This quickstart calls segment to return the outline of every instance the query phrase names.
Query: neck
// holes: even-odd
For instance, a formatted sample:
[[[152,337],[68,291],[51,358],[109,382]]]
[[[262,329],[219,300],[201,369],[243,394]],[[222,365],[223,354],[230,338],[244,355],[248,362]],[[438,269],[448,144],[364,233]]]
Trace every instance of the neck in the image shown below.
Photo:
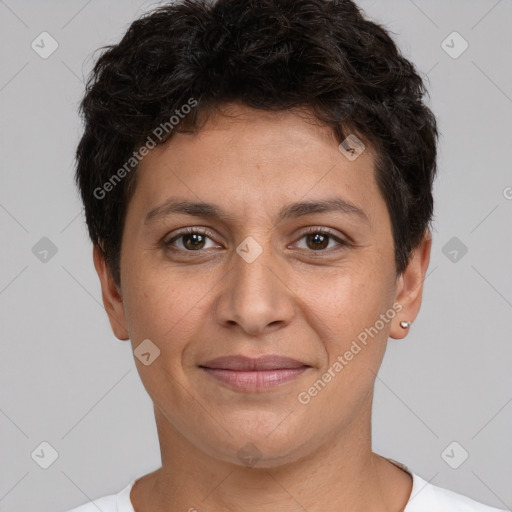
[[[339,512],[401,512],[409,497],[412,484],[410,475],[371,451],[371,407],[366,407],[367,413],[362,414],[341,432],[334,432],[317,446],[301,447],[302,455],[298,455],[293,461],[282,464],[275,460],[263,459],[251,467],[221,460],[207,454],[185,437],[155,408],[155,414],[162,453],[162,468],[136,482],[131,496],[136,512],[173,512],[177,510],[207,512],[227,511],[264,512],[278,510],[284,512],[324,511],[335,510]]]

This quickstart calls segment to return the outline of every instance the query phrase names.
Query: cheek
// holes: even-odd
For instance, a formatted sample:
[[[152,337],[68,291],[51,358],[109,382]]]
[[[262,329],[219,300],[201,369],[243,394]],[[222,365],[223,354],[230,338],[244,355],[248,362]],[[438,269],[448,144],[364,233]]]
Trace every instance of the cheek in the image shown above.
[[[189,340],[195,339],[198,328],[208,317],[208,306],[212,296],[207,292],[214,289],[215,281],[212,277],[212,273],[185,278],[175,271],[170,269],[165,271],[149,266],[137,265],[138,271],[132,274],[126,282],[126,295],[124,299],[125,309],[130,337],[135,348],[141,341],[148,338],[156,344],[165,358],[173,366],[181,361],[180,355]]]
[[[192,291],[194,287],[183,286],[172,279],[156,272],[145,272],[141,270],[125,284],[127,292],[124,300],[128,327],[136,364],[142,382],[148,394],[157,405],[166,410],[165,404],[173,403],[177,407],[187,407],[180,387],[174,383],[185,381],[184,370],[182,366],[184,352],[189,341],[196,338],[195,333],[201,317],[205,315],[198,294]],[[147,365],[137,357],[137,347],[148,339],[152,342],[149,351],[156,351],[157,357]]]
[[[347,411],[357,407],[373,388],[374,381],[384,355],[391,321],[396,314],[392,308],[393,292],[392,283],[384,270],[360,263],[359,268],[341,268],[323,283],[323,287],[314,286],[306,287],[307,281],[303,282],[303,295],[308,298],[303,310],[308,322],[320,340],[325,356],[319,375],[311,383],[311,388],[304,389],[303,401],[316,402],[317,406],[324,405],[327,415],[333,402]]]
[[[387,323],[379,319],[391,309],[386,297],[385,283],[374,281],[360,281],[352,278],[341,278],[331,283],[332,288],[326,293],[310,294],[307,308],[311,313],[308,322],[319,339],[318,350],[323,350],[325,354],[322,365],[308,384],[299,391],[297,398],[300,404],[313,407],[323,419],[334,415],[349,418],[360,408],[370,395],[385,352],[390,322],[393,316],[388,314]]]
[[[324,325],[331,338],[343,340],[356,336],[361,330],[374,324],[380,314],[385,312],[391,305],[394,287],[386,272],[381,266],[380,269],[362,263],[358,265],[353,265],[337,268],[328,273],[301,277],[300,283],[293,289],[303,302],[303,315],[309,315],[310,320],[316,324]]]

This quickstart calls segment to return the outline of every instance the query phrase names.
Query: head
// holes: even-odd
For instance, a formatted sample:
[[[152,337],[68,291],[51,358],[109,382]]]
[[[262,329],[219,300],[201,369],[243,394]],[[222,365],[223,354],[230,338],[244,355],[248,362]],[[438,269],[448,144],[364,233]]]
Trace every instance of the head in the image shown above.
[[[238,450],[250,442],[262,451],[261,465],[273,465],[299,457],[358,419],[368,419],[375,376],[384,355],[387,339],[406,336],[399,320],[414,320],[420,308],[423,281],[429,258],[437,132],[435,118],[423,102],[425,91],[421,78],[382,27],[366,19],[352,2],[319,0],[205,1],[183,0],[161,7],[133,23],[119,44],[106,48],[93,69],[81,107],[86,127],[77,151],[77,181],[82,197],[104,301],[114,333],[119,339],[130,339],[135,350],[145,339],[156,357],[148,366],[136,358],[139,373],[160,418],[202,451],[236,463]],[[202,365],[215,357],[242,354],[253,358],[265,353],[292,357],[308,367],[299,378],[265,392],[244,394],[212,381]],[[288,410],[295,412],[276,430]]]

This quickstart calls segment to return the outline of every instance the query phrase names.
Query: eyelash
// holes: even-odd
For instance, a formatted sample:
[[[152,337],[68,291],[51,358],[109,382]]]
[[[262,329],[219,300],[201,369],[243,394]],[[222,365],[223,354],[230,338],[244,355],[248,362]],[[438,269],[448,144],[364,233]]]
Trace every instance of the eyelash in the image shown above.
[[[188,250],[174,247],[172,244],[177,240],[186,235],[193,234],[198,234],[206,236],[213,240],[214,234],[206,228],[186,228],[178,233],[169,240],[164,242],[164,245],[171,250],[187,253],[200,253],[205,249],[192,250]],[[316,250],[308,249],[300,249],[313,253],[326,253],[337,250],[349,244],[345,241],[340,239],[330,230],[326,228],[310,227],[300,236],[299,240],[310,234],[320,234],[328,236],[331,239],[337,242],[339,248],[321,249]]]

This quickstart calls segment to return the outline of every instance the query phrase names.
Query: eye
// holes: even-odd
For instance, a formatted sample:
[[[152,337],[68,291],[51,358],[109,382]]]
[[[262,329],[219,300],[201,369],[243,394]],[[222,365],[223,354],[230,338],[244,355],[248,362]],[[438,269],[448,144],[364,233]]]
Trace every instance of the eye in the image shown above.
[[[163,243],[165,246],[174,249],[187,252],[197,252],[206,249],[220,247],[211,240],[214,236],[212,232],[204,228],[187,228],[177,233],[171,238]],[[316,252],[325,252],[333,247],[347,245],[347,243],[334,234],[332,231],[325,228],[311,227],[300,238],[299,240],[305,239],[305,246],[298,248]],[[211,245],[207,246],[209,238]]]
[[[335,242],[335,245],[342,246],[347,244],[333,233],[333,232],[325,228],[320,228],[312,227],[314,228],[309,228],[307,232],[303,234],[299,240],[305,239],[306,247],[300,247],[303,249],[315,251],[323,251],[326,249],[333,249],[329,242]]]
[[[211,240],[213,233],[206,229],[192,228],[188,228],[176,234],[169,240],[164,242],[166,246],[190,252],[192,252],[213,247],[218,247],[215,244],[209,247],[205,246],[207,238]],[[174,244],[178,241],[178,244]]]

